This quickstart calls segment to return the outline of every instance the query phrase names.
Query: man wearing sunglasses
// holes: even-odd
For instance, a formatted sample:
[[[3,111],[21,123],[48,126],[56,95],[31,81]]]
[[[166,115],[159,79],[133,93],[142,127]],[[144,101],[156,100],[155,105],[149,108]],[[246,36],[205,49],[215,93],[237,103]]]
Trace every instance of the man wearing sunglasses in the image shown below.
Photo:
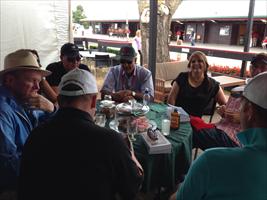
[[[58,94],[58,86],[61,80],[61,77],[67,73],[69,71],[78,67],[78,68],[90,71],[87,65],[82,64],[80,63],[81,59],[81,56],[80,56],[78,47],[75,44],[71,43],[66,43],[61,47],[60,56],[60,61],[58,62],[52,63],[48,65],[46,69],[52,72],[52,74],[47,77],[46,78],[46,79],[54,91]]]
[[[104,95],[111,95],[113,100],[119,102],[126,102],[130,99],[142,100],[142,99],[146,89],[147,88],[152,99],[154,95],[154,90],[151,72],[143,66],[136,65],[136,53],[133,47],[127,46],[123,46],[120,50],[120,65],[115,66],[111,67],[105,78],[103,86],[101,90],[101,96],[103,100]]]

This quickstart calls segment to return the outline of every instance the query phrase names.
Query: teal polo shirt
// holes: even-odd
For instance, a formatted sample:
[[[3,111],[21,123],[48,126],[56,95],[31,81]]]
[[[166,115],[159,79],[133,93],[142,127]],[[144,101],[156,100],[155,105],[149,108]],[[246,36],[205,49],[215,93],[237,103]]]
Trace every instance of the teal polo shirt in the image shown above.
[[[177,194],[177,200],[267,200],[267,128],[252,128],[238,134],[237,137],[244,146],[241,148],[215,148],[205,151],[192,165],[185,180]]]

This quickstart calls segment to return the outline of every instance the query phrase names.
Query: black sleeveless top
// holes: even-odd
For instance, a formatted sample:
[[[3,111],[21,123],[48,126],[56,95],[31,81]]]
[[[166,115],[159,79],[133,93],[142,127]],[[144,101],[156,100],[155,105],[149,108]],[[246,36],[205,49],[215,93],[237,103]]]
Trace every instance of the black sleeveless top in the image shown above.
[[[197,87],[193,87],[189,84],[188,79],[189,74],[188,72],[184,72],[179,74],[177,78],[175,80],[176,82],[179,86],[179,92],[176,98],[176,100],[175,105],[178,106],[182,107],[189,115],[197,116],[201,117],[205,108],[208,104],[212,98],[214,98],[217,94],[219,90],[219,83],[217,82],[213,79],[206,76],[205,77],[201,85]]]

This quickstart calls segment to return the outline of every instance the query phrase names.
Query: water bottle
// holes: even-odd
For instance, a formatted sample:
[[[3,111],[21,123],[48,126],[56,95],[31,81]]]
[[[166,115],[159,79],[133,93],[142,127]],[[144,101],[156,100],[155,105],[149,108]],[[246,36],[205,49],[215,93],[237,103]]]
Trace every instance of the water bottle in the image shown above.
[[[149,91],[147,87],[145,90],[145,92],[143,96],[143,105],[144,105],[148,106],[150,99]]]

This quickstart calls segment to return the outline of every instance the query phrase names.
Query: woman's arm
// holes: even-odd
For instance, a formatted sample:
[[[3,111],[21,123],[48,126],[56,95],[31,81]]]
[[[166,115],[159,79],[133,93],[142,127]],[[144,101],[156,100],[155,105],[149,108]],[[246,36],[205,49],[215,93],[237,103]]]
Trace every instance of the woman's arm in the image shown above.
[[[225,105],[227,101],[226,100],[224,93],[221,87],[219,85],[219,90],[216,96],[216,102],[220,105]]]
[[[172,105],[175,105],[176,99],[179,92],[179,85],[175,82],[174,82],[171,90],[169,95],[168,96],[167,104],[168,103]]]

